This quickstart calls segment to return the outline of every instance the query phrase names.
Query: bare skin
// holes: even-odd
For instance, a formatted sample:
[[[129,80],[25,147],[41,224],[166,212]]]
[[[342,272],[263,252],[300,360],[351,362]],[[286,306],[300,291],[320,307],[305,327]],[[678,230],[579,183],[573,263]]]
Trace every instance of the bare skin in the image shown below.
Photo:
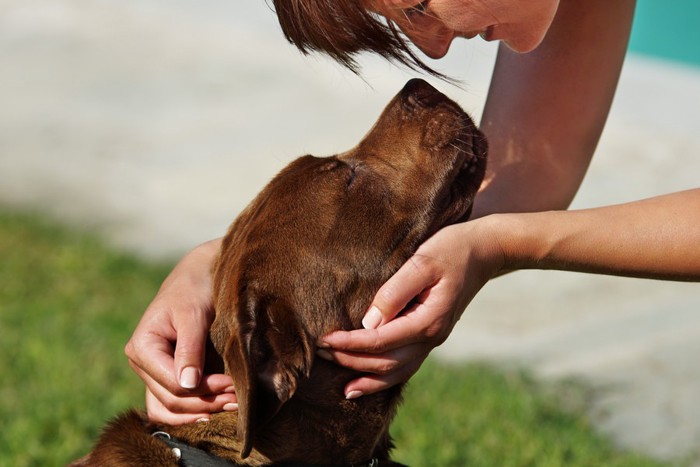
[[[634,10],[634,0],[606,1],[536,0],[529,11],[540,12],[537,22],[502,8],[510,0],[432,0],[426,4],[413,0],[373,0],[370,7],[396,20],[413,42],[430,57],[443,57],[454,38],[479,35],[506,43],[500,47],[481,126],[490,141],[489,169],[475,205],[474,221],[444,228],[423,244],[412,258],[378,292],[362,324],[368,329],[330,334],[321,340],[321,356],[369,374],[348,384],[344,390],[348,399],[376,392],[410,378],[433,348],[443,342],[473,297],[490,278],[514,269],[552,269],[675,280],[700,280],[700,233],[695,220],[700,209],[700,189],[619,205],[579,211],[564,211],[580,186],[607,118],[625,53]],[[215,240],[192,251],[172,272],[142,319],[126,349],[130,362],[148,386],[147,404],[150,418],[178,424],[196,420],[236,402],[227,375],[201,376],[205,337],[211,317],[208,275],[218,244]],[[198,387],[189,390],[177,381],[186,367],[192,367]],[[452,15],[457,4],[474,14]],[[416,296],[416,304],[406,311],[404,307]]]
[[[525,53],[534,50],[541,42],[551,24],[559,2],[558,0],[533,0],[526,2],[507,0],[367,0],[367,7],[391,19],[421,51],[431,58],[441,58],[446,54],[452,41],[457,37],[471,38],[479,34],[487,40],[501,40],[516,52]]]
[[[205,344],[214,315],[212,304],[211,269],[222,239],[216,239],[199,246],[183,258],[164,282],[156,296],[145,312],[132,337],[126,346],[125,352],[133,369],[146,383],[146,403],[148,415],[152,420],[175,425],[209,419],[209,414],[227,409],[235,410],[237,402],[230,377],[222,374],[203,375]]]

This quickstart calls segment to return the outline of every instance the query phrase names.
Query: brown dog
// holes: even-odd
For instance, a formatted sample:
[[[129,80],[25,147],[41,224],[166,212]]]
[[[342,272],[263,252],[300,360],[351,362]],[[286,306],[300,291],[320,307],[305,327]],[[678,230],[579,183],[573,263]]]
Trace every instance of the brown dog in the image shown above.
[[[142,413],[130,411],[107,426],[93,452],[73,465],[137,466],[208,465],[320,464],[325,465],[391,465],[389,454],[392,444],[387,430],[400,400],[401,386],[354,400],[345,400],[342,388],[359,373],[315,357],[317,339],[333,330],[358,328],[376,290],[410,257],[422,241],[445,225],[466,220],[485,171],[486,141],[469,117],[453,102],[420,79],[411,80],[389,104],[362,142],[352,150],[327,158],[303,156],[284,168],[239,216],[226,235],[214,274],[216,316],[210,338],[237,390],[239,413],[215,413],[209,422],[174,427],[150,424]]]

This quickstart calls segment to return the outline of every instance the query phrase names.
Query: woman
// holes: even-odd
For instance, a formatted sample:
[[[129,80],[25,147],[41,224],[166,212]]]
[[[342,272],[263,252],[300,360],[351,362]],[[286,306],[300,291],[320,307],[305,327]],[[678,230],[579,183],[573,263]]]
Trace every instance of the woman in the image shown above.
[[[444,228],[423,244],[412,258],[378,292],[360,330],[334,333],[322,339],[320,356],[368,373],[345,387],[348,399],[375,392],[409,379],[434,347],[443,342],[473,297],[489,279],[507,271],[530,268],[553,269],[677,280],[700,280],[699,189],[616,206],[577,211],[565,211],[581,183],[607,118],[626,50],[634,9],[634,1],[512,0],[370,0],[365,4],[350,0],[274,0],[285,36],[304,52],[321,50],[356,71],[353,56],[366,50],[429,72],[396,29],[430,58],[444,57],[454,38],[480,35],[488,40],[502,40],[481,124],[490,141],[489,171],[475,204],[473,221]],[[208,272],[218,244],[216,240],[192,250],[175,268],[146,312],[125,350],[134,369],[147,382],[147,406],[150,417],[173,424],[207,418],[210,412],[236,409],[231,379],[223,375],[202,375],[204,343],[212,315]]]

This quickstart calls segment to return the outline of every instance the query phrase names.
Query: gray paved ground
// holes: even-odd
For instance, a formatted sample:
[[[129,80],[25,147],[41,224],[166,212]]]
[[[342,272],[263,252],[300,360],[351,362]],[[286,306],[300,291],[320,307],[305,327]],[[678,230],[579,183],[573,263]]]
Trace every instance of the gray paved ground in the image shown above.
[[[303,59],[283,40],[265,2],[158,0],[105,0],[87,3],[76,0],[0,0],[0,203],[41,210],[64,221],[95,229],[115,244],[150,257],[175,257],[202,241],[222,234],[229,222],[274,173],[295,156],[308,152],[324,155],[349,148],[363,135],[382,107],[410,76],[372,59],[364,62],[367,84],[322,59]],[[525,365],[546,378],[580,377],[599,391],[590,411],[598,427],[620,443],[664,458],[687,454],[700,445],[700,285],[670,283],[548,272],[517,273],[490,283],[472,305],[438,355],[453,359],[485,359]],[[615,203],[697,186],[700,175],[700,71],[631,57],[623,74],[618,96],[599,150],[574,207]],[[464,90],[435,82],[477,116],[483,104],[494,53],[493,46],[476,40],[461,45],[437,67],[464,79]]]

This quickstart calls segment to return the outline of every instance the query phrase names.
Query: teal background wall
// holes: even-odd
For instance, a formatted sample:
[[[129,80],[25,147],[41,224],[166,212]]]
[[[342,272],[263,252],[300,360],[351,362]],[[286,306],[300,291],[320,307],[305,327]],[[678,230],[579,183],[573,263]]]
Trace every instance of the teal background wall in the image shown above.
[[[638,0],[630,46],[630,51],[694,65],[700,67],[700,0]]]

